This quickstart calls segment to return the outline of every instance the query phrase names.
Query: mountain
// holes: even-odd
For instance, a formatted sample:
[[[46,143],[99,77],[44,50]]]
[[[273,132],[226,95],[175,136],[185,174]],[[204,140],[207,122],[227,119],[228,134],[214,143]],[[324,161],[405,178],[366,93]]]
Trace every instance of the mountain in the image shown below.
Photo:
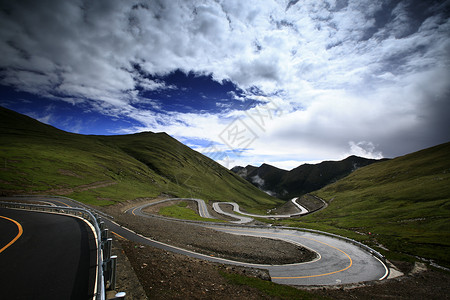
[[[341,161],[325,161],[318,164],[304,164],[290,171],[283,170],[267,164],[264,164],[259,167],[250,166],[242,167],[238,166],[231,169],[231,170],[257,187],[269,194],[277,197],[281,199],[288,199],[302,195],[319,189],[330,183],[334,182],[348,175],[355,170],[361,167],[366,166],[379,161],[380,160],[369,159],[355,156],[351,156]]]
[[[83,135],[65,132],[10,110],[0,107],[0,195],[32,193],[67,195],[81,201],[97,205],[107,205],[115,202],[145,197],[156,197],[160,195],[179,197],[197,197],[209,201],[234,201],[250,209],[257,210],[272,208],[282,202],[264,193],[235,174],[207,157],[191,149],[165,133],[156,133],[148,132],[128,135],[108,136]]]
[[[293,221],[287,221],[285,225],[308,227],[333,232],[357,239],[372,246],[391,259],[412,259],[417,256],[432,260],[449,268],[450,262],[450,142],[390,160],[377,163],[359,169],[344,178],[313,193],[328,202],[328,208],[302,218],[301,222]]]

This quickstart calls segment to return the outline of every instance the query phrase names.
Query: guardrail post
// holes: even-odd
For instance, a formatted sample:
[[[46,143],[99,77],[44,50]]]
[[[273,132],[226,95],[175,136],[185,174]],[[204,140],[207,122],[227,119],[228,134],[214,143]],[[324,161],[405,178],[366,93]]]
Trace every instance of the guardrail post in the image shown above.
[[[94,212],[94,217],[99,225],[100,223],[102,220],[102,219],[99,214],[95,213]]]
[[[101,240],[104,241],[108,239],[109,233],[108,235],[109,231],[109,230],[105,228],[105,230],[104,228],[101,232]]]
[[[113,257],[112,255],[110,259],[111,263],[111,267],[110,284],[110,289],[113,290],[115,289],[116,285],[116,275],[117,261],[117,257],[115,254]]]
[[[102,221],[99,222],[99,227],[101,231],[105,229],[105,223]]]
[[[116,294],[114,299],[122,299],[124,300],[126,295],[126,293],[124,292],[120,292]]]
[[[103,273],[105,288],[108,289],[110,288],[110,273],[111,265],[111,261],[110,259],[106,261],[103,261]]]
[[[109,290],[113,290],[115,289],[116,281],[116,270],[117,256],[115,255],[111,256],[108,260],[104,260],[103,265],[103,272],[105,280],[105,287]]]
[[[105,242],[102,243],[103,253],[103,257],[104,261],[108,261],[111,257],[112,243],[112,238],[107,238]]]

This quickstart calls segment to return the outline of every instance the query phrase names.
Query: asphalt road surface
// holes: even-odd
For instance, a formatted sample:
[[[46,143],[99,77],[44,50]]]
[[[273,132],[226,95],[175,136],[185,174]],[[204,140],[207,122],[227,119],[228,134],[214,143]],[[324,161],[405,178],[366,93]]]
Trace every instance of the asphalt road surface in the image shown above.
[[[237,220],[230,223],[242,224],[249,223],[255,220],[250,217],[270,218],[287,218],[302,215],[308,213],[308,210],[303,207],[295,201],[299,198],[294,198],[290,201],[298,208],[299,212],[291,214],[279,215],[259,215],[246,213],[241,211],[238,204],[234,202],[215,202],[212,206],[215,211],[220,214],[226,215]],[[149,206],[154,205],[165,202],[176,200],[183,201],[181,200],[195,201],[198,206],[198,212],[201,217],[213,219],[214,218],[209,212],[206,204],[204,200],[200,199],[192,198],[170,198],[152,202],[140,207],[141,210]],[[238,214],[229,213],[221,209],[220,205],[230,205],[233,207],[233,211],[237,212]],[[243,215],[249,216],[249,217],[241,216]]]
[[[283,284],[298,285],[329,285],[353,283],[383,279],[387,274],[387,270],[383,264],[376,258],[367,252],[352,244],[336,238],[314,233],[294,230],[272,228],[228,227],[211,226],[210,228],[228,233],[284,240],[284,241],[299,244],[316,252],[320,256],[315,260],[310,262],[286,265],[278,265],[264,266],[264,268],[269,270],[272,281]],[[258,265],[250,265],[248,266],[258,267]]]
[[[205,227],[233,234],[253,236],[277,239],[296,244],[306,247],[318,253],[318,259],[311,262],[285,265],[266,265],[243,263],[204,255],[177,248],[142,237],[135,241],[183,254],[220,263],[231,264],[265,269],[269,270],[272,281],[283,284],[298,285],[334,285],[384,279],[388,272],[384,264],[371,254],[355,245],[334,237],[303,231],[282,229],[273,227],[260,228],[248,226],[226,226],[209,223]],[[127,212],[139,217],[152,217],[141,210],[149,205],[148,204],[129,209]],[[129,238],[127,232],[121,231],[125,238]],[[115,227],[115,230],[120,232],[119,228]]]
[[[214,219],[214,218],[209,212],[207,208],[207,206],[204,200],[200,199],[192,198],[168,198],[170,199],[165,199],[153,202],[140,207],[140,209],[143,209],[149,206],[154,205],[165,202],[172,201],[181,201],[185,200],[190,201],[194,201],[197,203],[198,207],[198,212],[200,217]]]
[[[237,219],[237,221],[231,221],[232,223],[243,224],[248,223],[254,221],[250,217],[267,218],[288,218],[303,215],[308,213],[308,210],[299,204],[297,203],[298,197],[291,199],[291,202],[298,208],[299,212],[291,214],[269,215],[260,215],[247,213],[241,211],[239,205],[234,202],[215,202],[212,206],[214,210],[220,214],[226,215],[233,218]],[[234,212],[238,213],[239,215],[231,213],[226,212],[221,209],[220,205],[231,205]],[[242,215],[249,216],[249,217],[244,217]]]
[[[137,234],[132,231],[104,218],[105,224],[113,233],[129,240],[186,255],[219,263],[261,268],[269,270],[272,281],[283,284],[298,285],[332,285],[363,282],[363,281],[380,280],[387,276],[388,271],[383,263],[371,254],[355,245],[339,239],[319,234],[294,230],[283,229],[272,227],[260,228],[242,225],[228,226],[218,225],[210,223],[202,225],[216,230],[234,234],[255,236],[278,239],[304,246],[318,253],[318,259],[311,262],[283,265],[263,265],[238,262],[205,255],[186,250],[156,241]],[[80,203],[64,198],[50,198],[40,197],[33,200],[47,201],[60,206],[80,206]],[[152,217],[142,211],[147,204],[127,210],[133,215],[143,217]]]
[[[88,225],[81,219],[57,214],[11,209],[0,208],[0,299],[92,299],[95,285],[97,258],[97,248],[94,234]]]
[[[232,206],[233,207],[233,211],[237,212],[239,211],[239,207],[236,203],[232,202],[214,202],[212,205],[213,209],[218,213],[224,215],[234,218],[237,221],[231,221],[231,223],[242,224],[249,223],[253,221],[254,219],[252,218],[239,215],[222,210],[221,205],[222,204],[227,204]]]

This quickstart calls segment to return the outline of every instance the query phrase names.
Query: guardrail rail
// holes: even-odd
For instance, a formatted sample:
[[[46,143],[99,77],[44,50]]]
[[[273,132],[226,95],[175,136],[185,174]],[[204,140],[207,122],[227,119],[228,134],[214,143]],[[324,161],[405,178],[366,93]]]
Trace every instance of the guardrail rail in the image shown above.
[[[97,213],[94,213],[86,209],[82,208],[50,206],[12,202],[4,202],[0,201],[0,207],[17,209],[21,209],[69,215],[79,217],[89,222],[93,227],[95,231],[97,242],[97,264],[96,287],[93,299],[98,300],[106,300],[106,289],[114,290],[116,285],[116,270],[117,256],[111,255],[112,243],[112,238],[109,238],[109,231]],[[124,299],[125,293],[118,293],[115,299]]]

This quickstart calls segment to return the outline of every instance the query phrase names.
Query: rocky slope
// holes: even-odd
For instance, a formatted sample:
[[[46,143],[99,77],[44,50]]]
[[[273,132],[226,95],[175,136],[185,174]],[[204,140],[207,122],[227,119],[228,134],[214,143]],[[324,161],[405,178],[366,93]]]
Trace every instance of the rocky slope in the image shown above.
[[[283,199],[288,199],[302,195],[319,189],[348,175],[357,169],[381,161],[379,160],[369,159],[355,156],[351,156],[341,161],[325,161],[318,164],[304,164],[289,171],[283,170],[267,164],[264,164],[259,167],[249,165],[245,167],[237,166],[231,169],[231,170],[257,187],[271,195]]]

